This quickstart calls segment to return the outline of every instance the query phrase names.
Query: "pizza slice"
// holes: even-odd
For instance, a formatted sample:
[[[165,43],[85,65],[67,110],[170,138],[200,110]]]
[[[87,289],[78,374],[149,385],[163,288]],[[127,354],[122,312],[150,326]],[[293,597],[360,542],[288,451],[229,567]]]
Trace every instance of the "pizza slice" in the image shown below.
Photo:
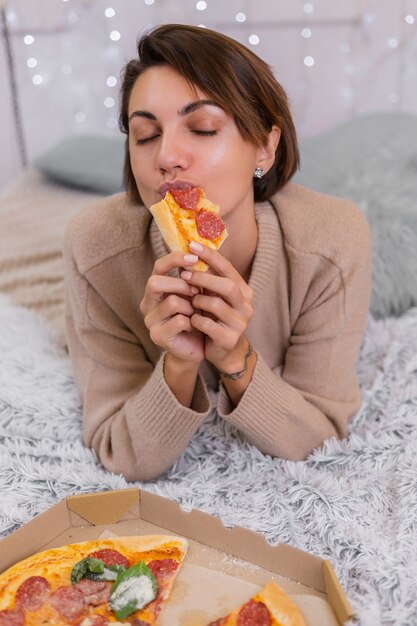
[[[187,541],[180,537],[165,535],[142,536],[86,541],[44,551],[19,562],[0,575],[0,626],[34,626],[40,624],[84,626],[112,626],[125,623],[137,626],[154,626],[168,598],[179,568],[183,561],[187,548]]]
[[[299,609],[289,597],[275,582],[270,581],[263,589],[253,596],[250,600],[240,607],[234,610],[227,616],[210,623],[208,626],[307,626]]]
[[[218,250],[228,234],[225,224],[219,215],[220,207],[207,199],[203,190],[199,187],[186,187],[184,188],[172,188],[165,195],[164,199],[150,207],[151,212],[166,244],[172,252],[177,251],[189,252],[189,242],[195,241],[212,248]],[[200,260],[190,269],[205,271],[208,267],[204,261]]]

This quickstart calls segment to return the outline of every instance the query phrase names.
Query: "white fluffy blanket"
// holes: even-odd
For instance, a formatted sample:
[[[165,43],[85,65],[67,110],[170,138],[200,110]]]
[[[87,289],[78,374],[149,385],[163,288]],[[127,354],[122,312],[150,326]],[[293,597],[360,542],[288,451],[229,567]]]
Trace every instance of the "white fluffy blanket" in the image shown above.
[[[352,424],[349,438],[344,441],[329,440],[304,462],[289,462],[265,456],[242,440],[238,432],[212,416],[200,429],[179,461],[165,476],[142,487],[179,501],[184,508],[195,507],[219,516],[226,525],[240,524],[263,534],[273,543],[285,542],[331,560],[363,626],[389,625],[411,626],[417,622],[417,309],[413,308],[402,317],[377,321],[370,317],[359,362],[360,381],[363,392],[363,407]],[[102,468],[92,452],[81,443],[80,402],[74,383],[69,359],[59,346],[50,325],[30,311],[11,304],[5,296],[0,295],[0,532],[4,536],[69,494],[129,487],[122,477],[113,475]]]

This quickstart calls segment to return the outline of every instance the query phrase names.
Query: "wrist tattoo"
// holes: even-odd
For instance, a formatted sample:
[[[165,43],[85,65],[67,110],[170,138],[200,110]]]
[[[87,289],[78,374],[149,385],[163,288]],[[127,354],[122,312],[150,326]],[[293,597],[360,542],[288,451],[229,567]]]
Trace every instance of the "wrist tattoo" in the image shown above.
[[[248,349],[245,355],[244,356],[244,365],[243,369],[232,373],[223,372],[219,370],[219,373],[221,377],[233,380],[237,380],[243,378],[243,377],[247,370],[247,363],[248,359],[254,351],[251,345],[249,343],[248,345]]]

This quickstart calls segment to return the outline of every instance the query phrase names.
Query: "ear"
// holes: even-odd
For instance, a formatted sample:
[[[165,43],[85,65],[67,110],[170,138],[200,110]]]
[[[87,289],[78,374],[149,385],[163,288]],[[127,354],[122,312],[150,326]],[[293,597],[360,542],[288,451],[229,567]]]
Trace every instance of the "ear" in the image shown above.
[[[277,126],[273,126],[268,136],[268,139],[266,144],[258,149],[258,157],[256,163],[256,167],[259,167],[263,169],[266,174],[274,163],[275,159],[276,150],[280,141],[281,131]]]

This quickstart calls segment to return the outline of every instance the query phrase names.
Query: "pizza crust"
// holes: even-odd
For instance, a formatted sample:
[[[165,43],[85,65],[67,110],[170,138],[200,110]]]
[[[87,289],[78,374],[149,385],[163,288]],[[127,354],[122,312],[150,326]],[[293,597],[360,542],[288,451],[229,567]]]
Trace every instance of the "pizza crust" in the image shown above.
[[[274,582],[271,581],[257,594],[256,598],[259,598],[266,606],[279,625],[286,626],[307,626],[302,616],[300,611],[296,605],[286,593]]]
[[[172,252],[181,251],[185,253],[190,252],[189,248],[189,244],[192,240],[198,242],[213,249],[218,250],[228,235],[226,227],[218,238],[211,240],[203,237],[197,232],[195,217],[197,213],[200,209],[204,209],[218,216],[220,211],[219,206],[206,198],[204,193],[201,189],[201,195],[196,210],[190,209],[182,209],[168,191],[164,199],[150,207],[151,212],[166,244]],[[207,271],[208,265],[200,259],[196,264],[186,267],[192,270]]]

